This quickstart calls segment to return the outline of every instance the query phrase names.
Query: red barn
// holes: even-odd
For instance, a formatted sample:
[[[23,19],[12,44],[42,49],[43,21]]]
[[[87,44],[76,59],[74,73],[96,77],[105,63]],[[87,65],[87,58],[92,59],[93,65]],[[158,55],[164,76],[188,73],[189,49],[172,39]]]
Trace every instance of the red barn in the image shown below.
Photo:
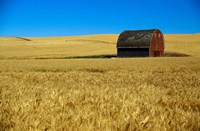
[[[164,54],[164,37],[162,33],[159,29],[153,29],[149,30],[133,30],[125,31],[121,33],[118,39],[117,46],[117,53],[118,57],[156,57],[163,56]]]

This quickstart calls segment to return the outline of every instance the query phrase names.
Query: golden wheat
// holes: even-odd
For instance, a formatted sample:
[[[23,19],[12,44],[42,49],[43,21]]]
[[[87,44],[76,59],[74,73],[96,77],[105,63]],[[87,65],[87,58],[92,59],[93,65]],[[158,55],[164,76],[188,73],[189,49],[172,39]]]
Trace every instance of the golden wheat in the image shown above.
[[[173,55],[173,53],[189,55],[191,57],[179,57],[145,58],[123,59],[114,58],[112,59],[54,59],[35,60],[35,58],[62,58],[70,56],[98,55],[115,54],[115,47],[116,35],[102,35],[98,36],[72,37],[50,38],[28,38],[32,40],[24,42],[24,39],[15,38],[11,41],[18,41],[13,46],[7,42],[12,38],[2,38],[0,43],[2,52],[0,52],[2,60],[0,62],[0,130],[98,130],[200,130],[200,56],[198,51],[193,46],[199,49],[200,45],[197,35],[187,35],[183,38],[178,35],[175,37],[174,35],[166,36],[166,50]],[[23,44],[28,42],[32,42],[31,49],[27,46],[17,44]],[[61,50],[65,46],[72,50],[62,54],[65,49]],[[58,41],[58,44],[48,44],[52,42]],[[85,51],[79,52],[80,47]],[[90,47],[92,43],[96,47]],[[99,50],[91,51],[97,49],[102,46]],[[183,39],[183,44],[179,43]],[[67,41],[69,45],[64,45]],[[107,49],[103,49],[104,45]],[[21,45],[24,48],[20,49]],[[65,41],[60,43],[59,41]]]

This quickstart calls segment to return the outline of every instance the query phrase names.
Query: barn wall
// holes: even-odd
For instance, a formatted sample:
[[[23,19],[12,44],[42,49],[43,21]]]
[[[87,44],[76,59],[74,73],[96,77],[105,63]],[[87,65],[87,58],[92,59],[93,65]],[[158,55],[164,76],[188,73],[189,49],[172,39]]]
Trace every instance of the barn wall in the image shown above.
[[[150,56],[152,57],[159,56],[163,56],[164,54],[164,39],[162,33],[158,30],[155,32],[154,33],[151,41]]]
[[[118,48],[117,53],[119,58],[120,57],[149,57],[149,48]]]

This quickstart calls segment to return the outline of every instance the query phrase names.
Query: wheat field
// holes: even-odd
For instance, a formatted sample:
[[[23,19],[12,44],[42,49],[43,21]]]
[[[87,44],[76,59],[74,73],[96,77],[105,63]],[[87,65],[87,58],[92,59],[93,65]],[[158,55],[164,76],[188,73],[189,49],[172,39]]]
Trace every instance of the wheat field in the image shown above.
[[[119,35],[98,35],[65,37],[33,38],[9,37],[0,37],[0,130],[17,130],[21,131],[32,130],[63,130],[94,131],[98,130],[102,131],[106,130],[111,131],[120,130],[124,131],[139,130],[200,130],[200,34],[190,34],[186,35],[165,35],[165,57],[155,58],[116,58],[116,42]]]

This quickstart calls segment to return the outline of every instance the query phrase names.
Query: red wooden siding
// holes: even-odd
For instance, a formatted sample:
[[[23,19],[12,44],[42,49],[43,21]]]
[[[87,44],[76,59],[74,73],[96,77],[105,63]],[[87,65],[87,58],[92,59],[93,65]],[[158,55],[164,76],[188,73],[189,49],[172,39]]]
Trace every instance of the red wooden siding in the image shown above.
[[[158,30],[154,32],[152,39],[150,45],[151,43],[150,48],[150,55],[151,57],[162,56],[164,55],[164,41],[163,34]]]

